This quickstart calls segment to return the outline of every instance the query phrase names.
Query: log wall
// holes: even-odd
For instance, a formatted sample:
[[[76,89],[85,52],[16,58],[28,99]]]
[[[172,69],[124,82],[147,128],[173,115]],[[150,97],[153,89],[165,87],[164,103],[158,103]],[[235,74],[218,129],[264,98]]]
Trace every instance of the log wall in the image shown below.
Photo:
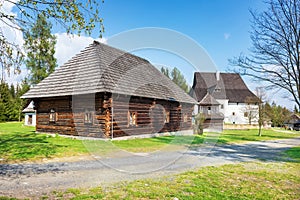
[[[83,95],[64,97],[35,99],[35,104],[37,112],[37,121],[36,130],[40,132],[49,132],[70,135],[75,135],[95,137],[118,137],[130,135],[145,134],[161,132],[167,132],[192,129],[192,115],[193,105],[189,104],[181,104],[175,101],[157,100],[146,98],[136,97],[132,97],[124,95],[112,95],[108,93],[96,93],[98,94]],[[129,125],[129,112],[136,112],[137,125]],[[56,114],[56,122],[50,122],[49,117],[51,109],[55,110]],[[85,116],[87,112],[91,113],[92,118],[91,123],[85,123]],[[170,113],[169,122],[165,123],[166,110]]]
[[[137,97],[127,97],[123,95],[119,95],[116,97],[112,96],[113,102],[113,131],[114,137],[118,137],[126,135],[130,135],[145,134],[161,132],[170,132],[182,130],[187,130],[192,129],[192,115],[193,105],[181,105],[177,102],[173,101],[160,100],[156,100],[147,98]],[[135,112],[137,115],[137,125],[129,125],[128,118],[128,112]],[[166,111],[170,112],[169,122],[165,124],[165,119]],[[185,113],[187,116],[187,120],[185,123],[183,120],[183,116]]]

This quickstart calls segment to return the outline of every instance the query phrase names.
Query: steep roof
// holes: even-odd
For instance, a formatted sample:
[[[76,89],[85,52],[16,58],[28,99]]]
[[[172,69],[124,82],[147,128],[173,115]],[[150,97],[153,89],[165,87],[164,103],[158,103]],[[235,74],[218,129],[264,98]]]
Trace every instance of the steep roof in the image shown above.
[[[22,113],[35,113],[33,101],[30,101],[30,102],[26,108],[24,109],[23,109]]]
[[[194,80],[191,95],[200,102],[204,97],[208,91],[215,99],[228,99],[232,103],[245,102],[247,98],[253,98],[258,99],[248,88],[244,82],[239,74],[233,73],[221,73],[218,75],[217,73],[199,72],[195,72],[194,76]]]
[[[196,103],[196,101],[192,98],[145,59],[109,46],[95,41],[63,65],[56,69],[53,73],[38,84],[30,89],[22,98],[33,98],[48,97],[63,96],[101,92],[107,92],[160,99],[171,100],[188,103]]]
[[[220,103],[216,101],[214,97],[208,93],[207,93],[199,103],[199,104],[204,106],[213,105],[220,105]]]

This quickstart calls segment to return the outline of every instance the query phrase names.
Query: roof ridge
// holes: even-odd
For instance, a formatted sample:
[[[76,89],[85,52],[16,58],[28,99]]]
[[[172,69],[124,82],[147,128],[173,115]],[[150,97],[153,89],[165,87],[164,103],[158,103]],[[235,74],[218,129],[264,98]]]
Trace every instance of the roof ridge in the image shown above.
[[[98,55],[97,58],[97,63],[99,67],[101,64],[101,59],[100,57],[101,53],[99,48],[101,45],[101,44],[105,44],[103,43],[99,44],[101,43],[99,41],[93,40],[95,41],[91,44],[89,45],[95,47],[93,48],[97,55]],[[101,79],[100,79],[98,83],[98,86],[100,82],[102,84],[105,89],[107,86],[106,82]]]
[[[116,47],[110,46],[107,44],[94,40],[93,44],[91,44],[91,45],[95,44],[93,45],[101,46],[101,45],[106,47],[109,48],[119,51],[121,53],[126,54],[134,57],[140,60],[142,60],[148,63],[149,63],[151,62],[146,59],[133,54],[134,53],[126,52],[126,51]]]

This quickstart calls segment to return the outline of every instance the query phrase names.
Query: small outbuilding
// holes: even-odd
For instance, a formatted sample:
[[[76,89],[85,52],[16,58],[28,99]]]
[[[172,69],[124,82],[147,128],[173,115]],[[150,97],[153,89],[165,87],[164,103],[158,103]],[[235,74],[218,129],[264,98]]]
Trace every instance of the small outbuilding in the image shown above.
[[[219,110],[220,103],[216,101],[212,95],[208,93],[207,93],[201,101],[199,102],[198,107],[199,111],[198,112],[203,114],[205,119],[203,125],[204,131],[207,132],[222,132],[223,130],[223,124],[224,116]]]
[[[294,113],[294,114],[291,115],[285,123],[284,123],[286,128],[291,130],[295,130],[299,131],[300,129],[300,117],[299,115]]]
[[[34,104],[32,100],[27,107],[21,112],[24,113],[25,117],[24,121],[24,125],[29,126],[36,126],[36,111],[34,109]]]
[[[153,66],[149,61],[134,55],[101,43],[95,41],[90,45],[63,65],[56,69],[51,75],[29,90],[23,97],[34,101],[37,116],[36,127],[36,131],[41,132],[50,132],[69,135],[75,135],[106,138],[134,135],[167,132],[172,132],[192,130],[192,115],[193,107],[197,102],[190,96]]]

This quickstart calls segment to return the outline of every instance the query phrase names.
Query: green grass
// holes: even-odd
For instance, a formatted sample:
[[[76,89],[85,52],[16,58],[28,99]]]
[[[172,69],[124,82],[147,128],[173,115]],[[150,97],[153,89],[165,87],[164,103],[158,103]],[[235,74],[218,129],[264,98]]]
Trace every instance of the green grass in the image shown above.
[[[20,123],[0,123],[0,157],[2,162],[18,161],[33,160],[38,160],[43,158],[60,157],[78,155],[89,153],[84,146],[81,141],[62,137],[58,136],[57,135],[53,137],[49,135],[43,134],[36,134],[33,127],[28,127],[24,126]]]
[[[239,143],[253,141],[273,140],[280,139],[286,139],[296,137],[300,137],[300,132],[289,133],[279,132],[275,131],[271,129],[263,130],[262,136],[258,137],[258,130],[254,129],[248,130],[224,130],[223,133],[204,133],[204,135],[182,136],[167,136],[152,138],[137,139],[127,140],[113,141],[113,144],[122,149],[133,152],[147,152],[157,150],[164,147],[169,144],[176,145],[187,145],[192,147],[201,145],[204,143],[209,143],[213,144],[215,143],[222,144],[235,143]]]
[[[104,187],[99,186],[94,188],[85,189],[71,188],[65,191],[54,191],[48,194],[44,194],[39,198],[44,199],[160,199],[242,199],[299,199],[300,193],[300,147],[295,147],[286,151],[284,155],[293,159],[293,162],[273,162],[269,163],[261,162],[254,162],[219,166],[217,167],[206,167],[176,175],[163,177],[158,179],[147,179],[128,182],[123,182],[109,186]],[[81,141],[57,136],[53,137],[45,134],[35,134],[33,128],[29,127],[25,127],[20,123],[2,123],[0,126],[0,157],[9,160],[28,160],[46,157],[75,155],[88,153],[85,144]],[[125,149],[136,150],[153,150],[157,148],[161,148],[165,145],[172,143],[175,145],[186,145],[192,143],[194,146],[202,144],[205,140],[204,136],[191,137],[191,136],[179,137],[170,136],[163,137],[122,141],[113,141],[114,145]],[[289,138],[299,136],[299,133],[294,134],[290,134],[275,132],[271,130],[264,130],[262,137],[256,136],[256,130],[250,130],[246,131],[225,131],[220,137],[218,143],[226,143]],[[102,145],[103,149],[111,145],[111,142],[95,141],[84,141],[90,146]],[[0,197],[0,199],[15,199],[8,197]],[[213,138],[213,134],[207,135],[208,139]]]
[[[287,133],[283,132],[279,132],[272,129],[263,129],[262,132],[262,136],[258,137],[258,130],[256,129],[252,129],[248,130],[224,130],[220,138],[220,139],[226,143],[237,143],[249,141],[260,141],[267,140],[286,139],[300,136],[300,132],[293,132]]]
[[[293,159],[298,162],[300,162],[300,146],[296,147],[294,147],[290,149],[285,152],[287,155],[289,157]]]
[[[46,196],[50,199],[60,198],[57,199],[105,199],[172,199],[176,198],[181,199],[255,199],[298,199],[300,195],[300,172],[299,174],[300,163],[267,163],[259,162],[257,163],[247,163],[226,165],[217,167],[205,167],[195,171],[191,171],[173,176],[168,176],[157,179],[147,179],[130,182],[124,182],[105,187],[97,187],[90,189],[70,189],[64,192],[55,192]]]
[[[221,144],[266,140],[292,138],[300,135],[299,131],[292,134],[274,131],[272,130],[264,130],[261,137],[257,137],[257,130],[225,130],[222,134],[210,133],[205,133],[204,135],[184,136],[167,136],[151,138],[124,140],[103,141],[95,140],[84,141],[62,137],[57,135],[53,137],[46,134],[36,134],[33,127],[27,127],[22,125],[22,123],[12,122],[7,123],[0,123],[0,162],[14,162],[39,160],[45,158],[50,158],[82,155],[90,153],[100,155],[118,152],[120,149],[125,151],[134,152],[152,152],[158,150],[165,150],[184,147],[192,148],[207,143],[216,143]]]

